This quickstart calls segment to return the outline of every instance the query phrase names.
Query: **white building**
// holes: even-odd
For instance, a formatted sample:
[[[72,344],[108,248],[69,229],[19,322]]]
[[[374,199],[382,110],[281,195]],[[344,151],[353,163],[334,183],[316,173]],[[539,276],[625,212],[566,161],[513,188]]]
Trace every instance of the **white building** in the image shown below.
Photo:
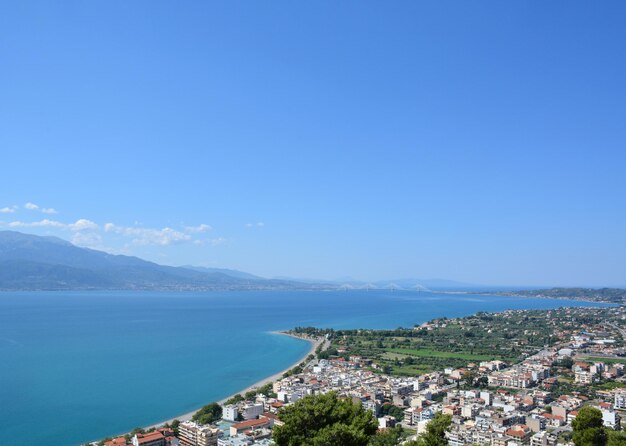
[[[593,376],[590,372],[584,371],[576,371],[575,374],[575,383],[584,384],[592,384],[593,382]]]
[[[237,421],[238,415],[238,410],[237,406],[233,405],[225,405],[227,406],[223,406],[223,411],[222,418],[227,421],[231,421],[232,422]]]
[[[623,391],[618,391],[615,393],[614,402],[614,408],[617,409],[626,409],[626,391],[622,390]]]
[[[555,435],[551,434],[546,431],[542,431],[537,433],[536,433],[531,437],[530,442],[530,446],[552,446],[556,445],[557,439]]]
[[[378,419],[378,421],[379,429],[383,429],[392,428],[396,425],[396,419],[393,417],[387,415]]]
[[[493,399],[491,393],[486,391],[481,391],[480,394],[480,398],[484,400],[486,406],[488,406],[492,405],[493,401]]]
[[[178,436],[180,440],[181,446],[217,446],[218,439],[221,434],[220,429],[207,425],[201,425],[191,421],[184,421],[179,426],[179,434]]]
[[[256,419],[263,414],[264,408],[263,403],[247,403],[241,408],[241,413],[244,420],[249,420]]]
[[[603,422],[604,426],[609,427],[613,429],[619,430],[620,426],[621,418],[618,413],[612,410],[607,410],[603,409],[602,414]]]

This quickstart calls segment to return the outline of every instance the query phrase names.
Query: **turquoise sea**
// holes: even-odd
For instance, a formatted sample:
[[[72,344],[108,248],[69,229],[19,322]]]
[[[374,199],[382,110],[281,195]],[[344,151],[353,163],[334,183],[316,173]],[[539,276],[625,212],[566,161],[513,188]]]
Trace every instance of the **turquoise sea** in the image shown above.
[[[436,317],[469,315],[478,311],[499,311],[507,309],[535,309],[592,305],[584,302],[573,301],[400,291],[338,291],[334,292],[217,292],[195,293],[137,292],[44,292],[0,293],[0,418],[3,424],[3,443],[12,446],[43,444],[50,446],[75,445],[164,420],[192,410],[208,402],[220,399],[287,367],[305,354],[309,347],[307,342],[269,333],[298,326],[312,326],[342,328],[384,328],[409,327]]]

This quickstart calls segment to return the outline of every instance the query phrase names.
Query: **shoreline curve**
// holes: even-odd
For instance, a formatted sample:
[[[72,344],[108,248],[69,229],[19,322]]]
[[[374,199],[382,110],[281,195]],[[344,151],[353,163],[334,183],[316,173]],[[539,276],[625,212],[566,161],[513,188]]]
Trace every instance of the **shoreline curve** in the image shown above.
[[[315,353],[316,349],[326,341],[325,337],[314,339],[297,336],[287,332],[279,331],[271,331],[270,334],[282,335],[309,342],[310,346],[309,350],[300,358],[288,367],[272,375],[266,377],[241,390],[238,391],[220,400],[215,402],[221,405],[229,399],[238,394],[243,394],[281,378],[283,374],[304,361],[310,355]],[[172,418],[143,427],[146,429],[162,427],[165,424],[173,422],[174,420],[185,421],[191,420],[192,417],[202,406],[194,410]],[[211,402],[206,403],[210,404]]]

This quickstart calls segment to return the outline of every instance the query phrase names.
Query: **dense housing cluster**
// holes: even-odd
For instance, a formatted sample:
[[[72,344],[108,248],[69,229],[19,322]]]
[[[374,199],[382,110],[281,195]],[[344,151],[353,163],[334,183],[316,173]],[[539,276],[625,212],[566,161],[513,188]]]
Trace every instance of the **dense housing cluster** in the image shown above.
[[[375,416],[380,430],[402,427],[404,434],[399,442],[418,438],[438,412],[449,415],[453,421],[445,439],[452,446],[488,445],[493,446],[554,446],[558,443],[572,445],[572,423],[583,406],[594,406],[602,413],[602,423],[609,429],[620,430],[623,413],[626,408],[626,385],[624,381],[626,308],[567,308],[543,311],[520,310],[493,314],[481,313],[466,318],[433,320],[413,328],[383,331],[367,330],[340,331],[297,328],[291,334],[324,339],[324,348],[318,349],[316,358],[285,374],[283,378],[254,392],[232,398],[220,408],[218,418],[205,425],[190,421],[180,422],[164,428],[109,440],[103,444],[114,446],[132,444],[136,446],[227,446],[272,445],[272,430],[281,424],[281,410],[308,396],[333,392],[338,396],[359,404]]]

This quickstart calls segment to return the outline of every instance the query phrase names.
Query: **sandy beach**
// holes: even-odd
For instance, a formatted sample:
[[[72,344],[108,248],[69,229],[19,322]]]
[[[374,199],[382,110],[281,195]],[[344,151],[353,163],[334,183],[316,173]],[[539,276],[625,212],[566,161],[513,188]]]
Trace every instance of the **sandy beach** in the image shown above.
[[[260,387],[268,383],[273,382],[281,378],[284,373],[296,366],[305,360],[309,355],[314,354],[317,347],[325,342],[325,338],[313,339],[297,336],[286,332],[274,331],[272,334],[287,336],[306,341],[310,343],[310,349],[299,359],[287,368],[282,370],[255,383],[216,402],[222,404],[235,395],[240,394],[244,394],[249,391]],[[197,409],[161,422],[145,427],[147,429],[155,427],[159,427],[167,423],[170,423],[175,420],[184,421],[190,420],[195,412],[201,408],[199,406]],[[212,402],[207,402],[208,404]]]

